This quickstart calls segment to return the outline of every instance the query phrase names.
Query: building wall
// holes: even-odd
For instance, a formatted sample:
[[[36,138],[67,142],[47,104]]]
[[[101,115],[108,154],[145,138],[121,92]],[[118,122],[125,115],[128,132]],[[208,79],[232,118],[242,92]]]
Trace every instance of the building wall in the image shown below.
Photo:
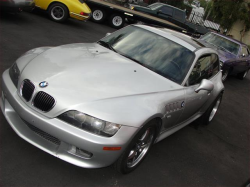
[[[235,22],[231,29],[228,33],[230,36],[231,34],[233,38],[239,40],[241,39],[240,31],[242,31],[244,27],[244,25],[242,21],[238,20],[239,21]],[[246,45],[250,45],[250,31],[246,32],[242,40],[242,42],[248,44]],[[250,0],[246,0],[246,2],[250,3]]]
[[[228,35],[232,35],[233,38],[239,40],[241,39],[240,31],[242,31],[244,27],[244,26],[243,22],[238,20],[236,23],[235,22],[231,29],[228,33]],[[245,34],[243,38],[242,37],[242,42],[248,44],[246,45],[250,45],[250,31],[246,32],[245,33]]]

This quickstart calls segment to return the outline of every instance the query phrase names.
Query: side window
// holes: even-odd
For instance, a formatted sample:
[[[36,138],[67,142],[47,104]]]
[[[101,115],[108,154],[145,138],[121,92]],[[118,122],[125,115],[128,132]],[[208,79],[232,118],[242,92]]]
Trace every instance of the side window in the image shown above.
[[[212,73],[211,73],[209,78],[213,77],[215,75],[219,72],[220,68],[219,58],[218,55],[214,54],[212,54],[211,57],[211,62],[212,64],[211,65]]]
[[[175,9],[174,18],[180,20],[184,20],[185,19],[185,15],[182,11],[176,10]]]
[[[164,14],[172,16],[173,14],[173,9],[170,7],[165,6],[161,8],[162,13],[164,13]]]
[[[193,85],[198,84],[203,80],[201,79],[209,79],[219,72],[219,60],[217,55],[215,54],[210,54],[212,55],[207,55],[200,58],[196,63],[190,75],[188,80],[188,84],[189,86]]]

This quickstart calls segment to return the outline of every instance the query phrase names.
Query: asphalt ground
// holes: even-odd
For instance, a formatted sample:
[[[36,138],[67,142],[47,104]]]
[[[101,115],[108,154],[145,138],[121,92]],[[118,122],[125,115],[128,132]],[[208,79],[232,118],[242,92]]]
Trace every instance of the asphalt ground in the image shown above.
[[[224,95],[223,101],[216,117],[209,126],[197,126],[193,123],[153,146],[151,151],[139,168],[132,173],[127,175],[123,175],[116,172],[112,166],[99,169],[86,169],[75,166],[63,161],[48,154],[33,146],[22,139],[14,132],[5,119],[2,113],[0,115],[0,186],[18,186],[22,187],[45,186],[45,187],[68,186],[72,187],[77,186],[148,186],[152,187],[159,186],[183,186],[187,187],[224,186],[229,186],[236,187],[241,186],[248,180],[250,175],[249,152],[250,119],[249,115],[250,103],[250,74],[243,82],[235,77],[229,77],[225,84],[226,89]],[[97,24],[90,22],[80,22],[76,20],[69,20],[64,24],[59,24],[49,20],[45,14],[41,13],[23,13],[17,15],[5,14],[1,14],[0,21],[0,73],[11,66],[16,59],[25,52],[30,49],[42,46],[54,46],[71,43],[83,43],[94,42],[103,37],[108,32],[112,32],[115,30],[104,24]]]

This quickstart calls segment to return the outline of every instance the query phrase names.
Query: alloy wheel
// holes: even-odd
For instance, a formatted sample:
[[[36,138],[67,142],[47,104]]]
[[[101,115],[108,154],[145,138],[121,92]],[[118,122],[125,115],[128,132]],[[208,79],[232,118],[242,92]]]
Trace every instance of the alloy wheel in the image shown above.
[[[144,157],[148,151],[153,142],[154,136],[154,128],[151,127],[150,126],[136,142],[132,149],[131,149],[127,158],[127,166],[128,168],[132,168],[136,166]]]
[[[59,6],[54,6],[51,11],[51,15],[54,20],[59,20],[63,19],[63,18],[65,14],[65,12],[63,8]]]
[[[228,70],[224,70],[222,73],[222,81],[225,81],[229,73],[229,71]]]
[[[220,97],[216,102],[210,114],[209,118],[209,122],[211,122],[215,115],[219,107],[221,101]]]
[[[93,14],[92,15],[94,20],[99,21],[103,19],[103,15],[104,16],[102,11],[100,10],[94,10]]]
[[[113,16],[112,22],[114,26],[118,27],[122,25],[123,21],[123,19],[119,16],[115,16],[114,18]]]

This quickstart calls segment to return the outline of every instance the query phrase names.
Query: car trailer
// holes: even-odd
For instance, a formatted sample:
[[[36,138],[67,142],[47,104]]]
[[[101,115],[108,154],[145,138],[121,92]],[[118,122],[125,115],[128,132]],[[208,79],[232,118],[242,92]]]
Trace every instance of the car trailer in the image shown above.
[[[98,0],[87,0],[86,2],[89,7],[91,8],[92,12],[92,21],[96,22],[97,23],[101,23],[107,20],[109,24],[113,27],[118,29],[119,28],[123,27],[125,23],[125,20],[132,22],[137,21],[145,23],[149,25],[155,25],[167,28],[181,32],[185,32],[187,31],[183,28],[178,26],[168,21],[146,14],[132,10],[131,10],[127,8],[104,1]]]

